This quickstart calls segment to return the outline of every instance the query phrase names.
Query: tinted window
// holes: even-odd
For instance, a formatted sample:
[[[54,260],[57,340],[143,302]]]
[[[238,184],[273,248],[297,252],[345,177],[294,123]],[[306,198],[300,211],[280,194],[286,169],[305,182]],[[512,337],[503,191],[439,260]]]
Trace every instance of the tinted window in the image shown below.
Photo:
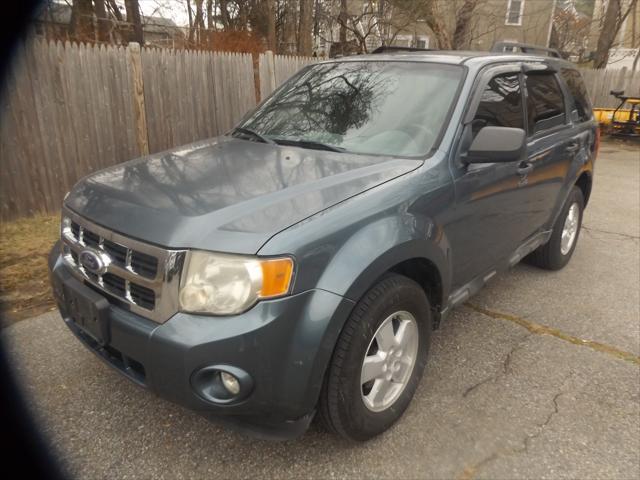
[[[524,128],[521,91],[518,74],[503,74],[492,78],[485,88],[472,124],[472,130],[474,137],[482,127],[489,126],[498,126],[518,128]]]
[[[291,79],[246,120],[242,126],[255,131],[276,142],[299,141],[321,142],[350,152],[408,156],[422,156],[431,150],[447,122],[447,116],[454,101],[463,73],[462,67],[450,65],[403,62],[374,62],[347,61],[314,65]]]
[[[564,68],[560,71],[562,76],[567,85],[572,97],[570,100],[571,103],[570,108],[571,115],[574,122],[581,122],[590,120],[592,117],[592,110],[587,91],[581,76],[578,71],[566,68]]]
[[[545,131],[565,123],[565,110],[563,94],[557,81],[553,74],[545,74],[537,73],[527,75],[526,79],[527,95],[527,103],[528,131],[530,135]]]

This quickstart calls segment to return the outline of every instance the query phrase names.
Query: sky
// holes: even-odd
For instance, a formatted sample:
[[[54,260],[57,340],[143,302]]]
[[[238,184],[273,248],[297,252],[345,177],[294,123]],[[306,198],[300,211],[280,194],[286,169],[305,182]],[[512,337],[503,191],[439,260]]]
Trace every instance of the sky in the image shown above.
[[[179,26],[188,26],[188,17],[185,0],[139,0],[139,3],[142,15],[147,16],[160,16],[171,19]],[[124,11],[124,1],[118,1],[118,4],[122,4],[122,8]]]

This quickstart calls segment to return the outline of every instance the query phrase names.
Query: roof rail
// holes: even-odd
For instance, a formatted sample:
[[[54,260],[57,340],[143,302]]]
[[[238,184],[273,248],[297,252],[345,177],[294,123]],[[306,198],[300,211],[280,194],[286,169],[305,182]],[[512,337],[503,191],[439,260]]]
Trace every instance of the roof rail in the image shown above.
[[[375,54],[394,52],[400,52],[404,51],[409,52],[418,52],[433,51],[433,49],[421,48],[412,47],[394,46],[383,46],[378,47],[370,53]]]
[[[556,49],[535,45],[522,43],[503,41],[505,42],[495,42],[491,50],[493,52],[499,52],[504,53],[508,49],[519,49],[522,53],[529,54],[545,54],[551,57],[563,58],[559,51]]]

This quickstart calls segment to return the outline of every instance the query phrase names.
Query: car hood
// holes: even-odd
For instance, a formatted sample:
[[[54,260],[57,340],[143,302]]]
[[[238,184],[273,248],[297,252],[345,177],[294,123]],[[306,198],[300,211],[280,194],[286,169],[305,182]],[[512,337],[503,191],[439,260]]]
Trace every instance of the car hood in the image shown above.
[[[228,252],[254,254],[275,234],[304,219],[364,191],[417,168],[421,161],[312,150],[259,143],[228,137],[219,137],[145,157],[102,170],[81,180],[70,193],[65,203],[68,208],[98,224],[125,235],[170,248],[195,248]]]

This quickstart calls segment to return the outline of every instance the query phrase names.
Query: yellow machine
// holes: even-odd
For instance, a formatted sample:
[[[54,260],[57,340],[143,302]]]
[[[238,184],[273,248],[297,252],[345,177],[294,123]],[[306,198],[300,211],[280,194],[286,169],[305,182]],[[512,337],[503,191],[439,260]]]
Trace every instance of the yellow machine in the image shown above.
[[[624,91],[610,91],[611,94],[621,101],[617,108],[594,108],[594,114],[599,123],[609,134],[623,136],[640,137],[640,97],[632,97],[624,96]],[[628,104],[629,108],[622,108]]]

